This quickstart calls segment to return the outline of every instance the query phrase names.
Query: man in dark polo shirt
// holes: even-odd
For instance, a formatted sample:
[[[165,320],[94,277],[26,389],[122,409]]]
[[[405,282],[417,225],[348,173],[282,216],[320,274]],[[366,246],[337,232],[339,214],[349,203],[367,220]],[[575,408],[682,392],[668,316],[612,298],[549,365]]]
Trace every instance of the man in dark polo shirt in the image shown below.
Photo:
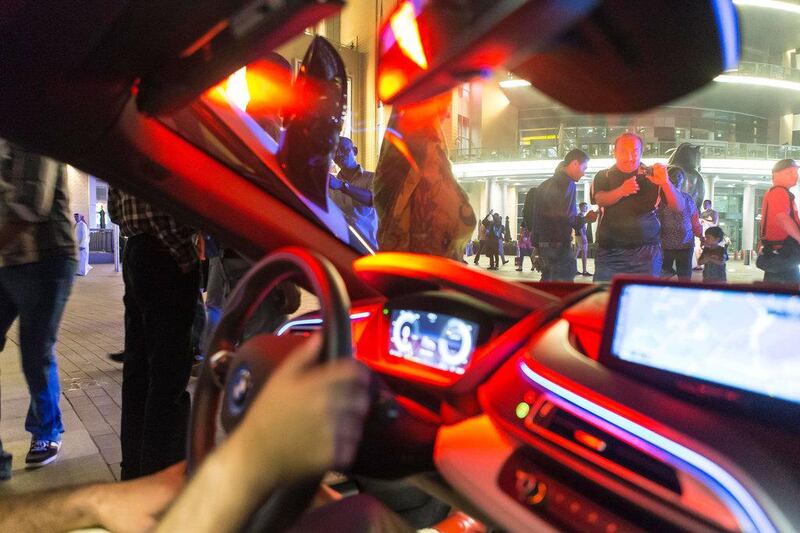
[[[609,281],[616,274],[630,274],[657,276],[661,273],[662,255],[660,243],[660,225],[657,208],[661,201],[666,201],[670,209],[679,209],[677,191],[669,179],[666,165],[657,164],[650,168],[644,167],[641,163],[643,143],[640,137],[632,133],[624,133],[615,140],[614,147],[615,166],[597,173],[592,183],[592,202],[600,206],[601,213],[597,234],[598,249],[595,264],[594,281]]]
[[[536,190],[533,212],[532,245],[544,264],[541,281],[573,281],[575,274],[575,261],[572,249],[572,240],[573,230],[580,228],[582,221],[578,217],[576,202],[576,183],[585,173],[589,158],[586,153],[578,149],[574,149],[567,154],[563,161],[559,163],[553,176],[540,185]]]

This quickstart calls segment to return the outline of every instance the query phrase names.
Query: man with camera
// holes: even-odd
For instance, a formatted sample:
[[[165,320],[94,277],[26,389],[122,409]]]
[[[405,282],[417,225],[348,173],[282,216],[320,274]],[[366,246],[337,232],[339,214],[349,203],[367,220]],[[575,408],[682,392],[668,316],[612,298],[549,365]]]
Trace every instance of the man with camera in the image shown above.
[[[615,139],[614,148],[615,166],[597,173],[592,183],[592,202],[601,207],[601,215],[597,231],[598,250],[595,265],[594,281],[610,281],[613,275],[630,274],[656,276],[660,274],[662,255],[660,243],[660,224],[657,211],[660,202],[665,200],[669,209],[679,210],[677,191],[669,179],[666,166],[659,163],[650,168],[641,164],[643,145],[642,139],[634,133],[624,133]]]

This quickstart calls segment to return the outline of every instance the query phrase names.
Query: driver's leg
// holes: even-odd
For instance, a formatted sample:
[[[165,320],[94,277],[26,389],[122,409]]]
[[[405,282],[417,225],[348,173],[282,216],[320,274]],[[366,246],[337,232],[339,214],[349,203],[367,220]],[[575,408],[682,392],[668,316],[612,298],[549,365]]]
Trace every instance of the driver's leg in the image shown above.
[[[346,531],[350,533],[412,533],[417,531],[372,496],[361,494],[345,498],[318,508],[302,516],[294,526],[290,529],[290,533],[328,533],[332,531]]]

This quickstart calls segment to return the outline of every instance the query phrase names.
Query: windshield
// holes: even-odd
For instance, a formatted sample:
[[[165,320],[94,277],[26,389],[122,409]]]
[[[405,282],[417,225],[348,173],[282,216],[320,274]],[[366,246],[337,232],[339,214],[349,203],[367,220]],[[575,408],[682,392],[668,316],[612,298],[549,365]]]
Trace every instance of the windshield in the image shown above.
[[[414,107],[393,108],[379,101],[387,78],[378,78],[380,48],[387,46],[377,22],[402,23],[404,2],[394,11],[395,2],[351,2],[339,13],[229,77],[184,111],[201,117],[204,129],[182,129],[177,116],[165,121],[363,254],[400,250],[444,256],[524,281],[607,281],[619,272],[710,282],[793,281],[799,275],[797,263],[772,256],[788,256],[800,229],[795,203],[798,159],[800,155],[800,1],[763,2],[736,0],[742,38],[739,61],[700,90],[642,113],[596,115],[574,111],[536,90],[536,81],[503,69],[460,84],[451,91]],[[421,65],[425,49],[407,45],[406,55]],[[298,168],[299,159],[312,162]],[[337,115],[334,125],[324,120]]]

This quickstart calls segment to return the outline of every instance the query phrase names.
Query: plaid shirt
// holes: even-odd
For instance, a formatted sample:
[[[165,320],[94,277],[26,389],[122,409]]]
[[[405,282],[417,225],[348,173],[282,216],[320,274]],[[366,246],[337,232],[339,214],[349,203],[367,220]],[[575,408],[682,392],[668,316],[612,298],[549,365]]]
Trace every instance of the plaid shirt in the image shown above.
[[[0,139],[0,229],[8,224],[19,227],[19,234],[0,251],[0,267],[35,263],[50,257],[75,257],[76,247],[73,231],[73,222],[69,210],[69,201],[65,166],[51,159],[31,153]]]
[[[172,216],[153,208],[147,203],[129,194],[116,189],[110,189],[109,194],[108,212],[112,221],[120,226],[122,234],[128,237],[145,234],[155,237],[165,246],[181,268],[189,268],[196,264],[199,258],[198,250],[193,237],[198,233],[193,229],[178,223]]]

